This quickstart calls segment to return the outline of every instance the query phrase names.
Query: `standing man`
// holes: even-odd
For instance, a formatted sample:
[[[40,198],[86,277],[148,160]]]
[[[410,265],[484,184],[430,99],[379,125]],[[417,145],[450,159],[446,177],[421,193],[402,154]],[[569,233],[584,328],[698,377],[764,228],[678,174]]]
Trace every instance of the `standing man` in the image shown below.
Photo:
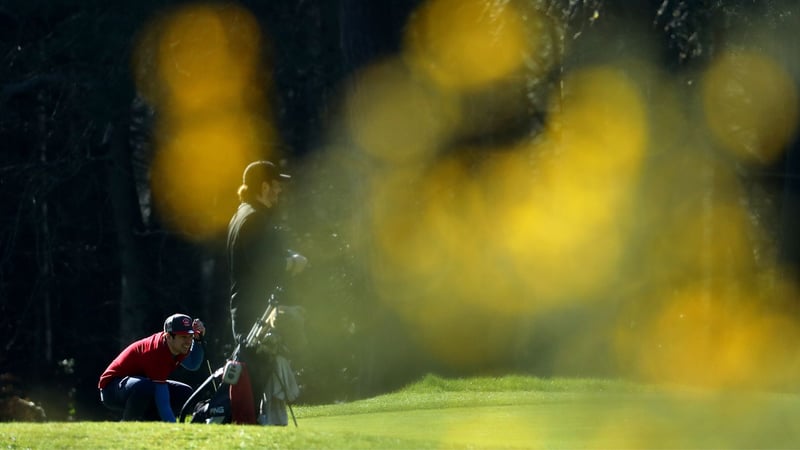
[[[122,421],[155,420],[159,417],[164,422],[176,422],[175,411],[179,411],[192,392],[192,388],[186,384],[166,378],[180,365],[189,370],[198,370],[204,358],[204,349],[200,342],[205,333],[205,325],[198,319],[192,320],[189,316],[182,314],[173,314],[165,320],[163,330],[133,343],[126,348],[113,360],[100,377],[98,386],[102,403],[110,409],[123,412]]]
[[[230,306],[233,336],[237,344],[245,338],[255,320],[260,317],[267,305],[268,296],[278,287],[283,287],[287,270],[298,272],[305,267],[306,258],[284,247],[279,235],[281,230],[273,220],[270,210],[276,207],[285,182],[291,178],[289,175],[281,173],[271,161],[256,161],[249,164],[243,172],[243,183],[239,188],[237,193],[241,203],[229,223],[227,239],[227,251],[230,279]]]
[[[301,255],[285,248],[280,236],[280,228],[274,221],[272,212],[277,205],[283,186],[290,176],[279,171],[275,164],[269,161],[254,161],[244,169],[242,183],[237,192],[241,203],[229,223],[227,241],[227,253],[230,277],[230,310],[233,335],[236,343],[242,343],[252,326],[267,307],[269,295],[285,284],[287,272],[298,273],[304,269],[307,260]],[[255,349],[242,349],[253,386],[253,405],[259,405],[262,415],[265,407],[262,394],[266,391],[274,361],[270,361],[262,355],[257,355]]]

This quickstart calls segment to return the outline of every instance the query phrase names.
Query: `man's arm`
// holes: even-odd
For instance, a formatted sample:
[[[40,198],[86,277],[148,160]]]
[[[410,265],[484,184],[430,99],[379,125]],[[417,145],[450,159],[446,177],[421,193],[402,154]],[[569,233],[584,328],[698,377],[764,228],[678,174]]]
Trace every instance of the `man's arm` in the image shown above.
[[[192,348],[187,356],[181,363],[182,366],[187,369],[193,371],[198,369],[204,360],[204,351],[205,347],[202,343],[206,330],[205,326],[201,320],[196,317],[193,321],[192,326],[194,333],[194,339],[192,343]]]
[[[156,407],[163,422],[177,422],[175,415],[171,408],[170,402],[169,389],[167,383],[161,382],[155,382],[155,399]]]
[[[204,347],[199,341],[195,340],[192,344],[192,348],[187,356],[181,363],[182,366],[188,370],[194,371],[199,369],[204,359]]]

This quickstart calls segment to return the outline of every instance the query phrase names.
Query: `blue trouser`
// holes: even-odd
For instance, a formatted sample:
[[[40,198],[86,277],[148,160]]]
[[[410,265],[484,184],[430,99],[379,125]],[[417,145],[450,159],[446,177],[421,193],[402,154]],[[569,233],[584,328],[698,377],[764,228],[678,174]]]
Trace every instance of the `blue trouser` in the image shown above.
[[[109,409],[122,412],[122,421],[161,420],[155,404],[155,383],[150,379],[142,377],[113,378],[100,392],[102,403]],[[192,393],[192,388],[186,384],[171,380],[167,380],[171,407],[174,413],[178,413],[185,402]]]

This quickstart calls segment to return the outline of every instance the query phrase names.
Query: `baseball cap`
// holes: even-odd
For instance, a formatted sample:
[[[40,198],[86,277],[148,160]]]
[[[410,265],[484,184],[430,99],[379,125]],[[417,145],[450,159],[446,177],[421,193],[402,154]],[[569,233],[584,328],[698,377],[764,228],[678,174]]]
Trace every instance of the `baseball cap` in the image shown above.
[[[274,180],[285,181],[291,178],[291,176],[281,172],[275,164],[270,161],[263,160],[261,161],[255,161],[248,164],[243,173],[243,184],[253,187],[260,186],[261,182]]]
[[[173,314],[166,319],[164,323],[164,331],[169,333],[181,335],[191,335],[195,333],[192,327],[192,318],[184,314]]]

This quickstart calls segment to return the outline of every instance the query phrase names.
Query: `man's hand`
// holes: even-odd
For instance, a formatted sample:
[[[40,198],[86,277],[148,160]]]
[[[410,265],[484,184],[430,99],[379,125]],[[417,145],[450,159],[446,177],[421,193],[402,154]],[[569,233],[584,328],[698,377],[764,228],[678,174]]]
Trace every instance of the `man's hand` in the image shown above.
[[[194,332],[194,340],[202,340],[206,331],[206,329],[203,323],[200,319],[196,318],[192,324],[192,328]]]
[[[295,275],[303,271],[308,264],[308,260],[302,254],[292,252],[286,259],[287,262],[286,269],[288,271],[293,275]]]

